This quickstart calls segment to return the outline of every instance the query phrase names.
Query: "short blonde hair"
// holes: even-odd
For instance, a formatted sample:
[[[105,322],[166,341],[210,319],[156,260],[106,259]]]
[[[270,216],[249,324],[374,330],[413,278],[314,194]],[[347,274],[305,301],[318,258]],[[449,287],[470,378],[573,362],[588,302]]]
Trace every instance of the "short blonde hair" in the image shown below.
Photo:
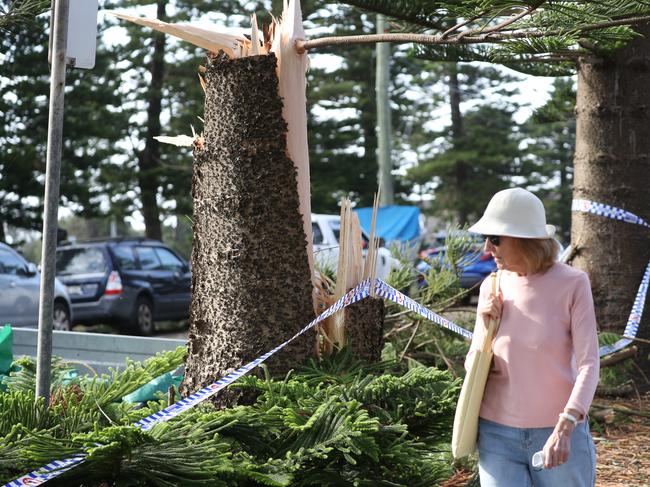
[[[525,263],[528,274],[542,273],[549,269],[557,260],[560,249],[558,242],[554,238],[541,239],[515,238],[515,244],[521,255]]]

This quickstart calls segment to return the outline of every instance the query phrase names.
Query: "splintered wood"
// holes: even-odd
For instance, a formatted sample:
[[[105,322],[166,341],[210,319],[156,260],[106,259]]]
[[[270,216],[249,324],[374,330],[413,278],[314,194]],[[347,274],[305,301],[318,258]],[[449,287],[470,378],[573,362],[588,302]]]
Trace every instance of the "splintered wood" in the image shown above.
[[[204,49],[213,54],[223,51],[231,58],[239,58],[243,57],[268,54],[269,40],[265,43],[260,39],[256,15],[251,16],[251,40],[244,36],[221,33],[214,30],[187,23],[169,23],[159,20],[133,16],[118,12],[108,12],[115,17],[171,35]]]
[[[297,40],[306,38],[302,21],[302,14],[299,0],[283,0],[282,17],[272,17],[271,25],[262,29],[261,37],[256,15],[251,15],[251,28],[250,39],[243,35],[234,35],[221,32],[213,28],[186,23],[169,23],[159,20],[133,16],[120,12],[108,11],[108,13],[121,19],[171,35],[207,50],[210,59],[222,52],[232,59],[275,54],[279,94],[283,101],[282,116],[288,127],[286,138],[288,154],[296,169],[296,180],[303,223],[309,266],[312,273],[312,282],[316,285],[313,260],[309,160],[307,140],[306,75],[308,67],[308,58],[305,54],[296,52],[295,44]],[[172,136],[162,136],[159,141],[181,146],[198,147],[203,143],[202,137]],[[207,90],[203,74],[205,68],[200,66],[198,75],[203,91]],[[249,86],[246,81],[242,86]],[[315,301],[314,308],[318,308]]]
[[[371,296],[336,313],[325,321],[318,329],[317,348],[320,354],[330,354],[336,349],[349,345],[352,349],[355,357],[365,362],[375,362],[380,360],[383,346],[383,335],[384,305],[382,300],[374,298],[374,292]],[[347,198],[341,201],[339,244],[339,256],[337,272],[336,288],[329,304],[339,299],[365,279],[374,280],[376,272],[376,259],[379,240],[374,236],[378,199],[376,195],[373,210],[371,236],[365,262],[362,255],[363,241],[362,232],[357,215],[353,212],[351,203]],[[327,298],[321,298],[322,303]]]

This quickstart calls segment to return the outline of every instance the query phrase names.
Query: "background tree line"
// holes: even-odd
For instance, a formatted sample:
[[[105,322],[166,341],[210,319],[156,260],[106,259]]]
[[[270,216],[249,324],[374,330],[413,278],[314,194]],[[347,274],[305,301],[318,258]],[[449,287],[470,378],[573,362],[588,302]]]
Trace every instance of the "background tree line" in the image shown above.
[[[206,58],[202,50],[138,27],[117,22],[106,15],[99,26],[97,65],[92,71],[68,70],[67,83],[61,204],[76,216],[91,221],[114,220],[121,234],[130,231],[124,222],[138,210],[142,216],[148,237],[168,240],[185,251],[189,251],[186,220],[192,213],[190,194],[192,157],[187,150],[157,143],[154,135],[190,133],[190,125],[200,132],[203,95],[194,74]],[[550,101],[522,125],[512,119],[519,106],[511,101],[513,80],[522,78],[500,68],[474,63],[440,62],[418,59],[409,48],[396,48],[391,59],[392,160],[396,174],[397,201],[407,202],[418,193],[430,201],[424,211],[465,224],[479,213],[492,192],[516,183],[540,190],[567,236],[570,198],[563,197],[570,190],[574,91],[571,79],[557,82]],[[367,45],[319,50],[308,74],[309,137],[312,172],[312,205],[315,212],[337,212],[340,196],[349,196],[361,206],[370,205],[377,185],[374,47]],[[5,240],[4,228],[40,230],[44,176],[48,82],[47,47],[48,14],[11,26],[2,33],[0,73],[0,174],[0,211],[5,225],[0,225],[0,240]],[[268,10],[280,10],[270,2],[219,2],[219,13],[214,12],[214,3],[198,0],[108,0],[99,2],[102,9],[134,9],[170,22],[208,20],[228,26],[249,25],[248,12],[256,11],[262,22],[269,21]],[[316,32],[344,35],[375,32],[375,15],[354,7],[319,1],[302,2],[307,27]],[[85,237],[107,235],[108,223],[89,225]],[[163,231],[163,220],[176,215],[176,230]],[[436,112],[450,112],[451,123],[444,127]],[[13,1],[2,0],[7,8]]]

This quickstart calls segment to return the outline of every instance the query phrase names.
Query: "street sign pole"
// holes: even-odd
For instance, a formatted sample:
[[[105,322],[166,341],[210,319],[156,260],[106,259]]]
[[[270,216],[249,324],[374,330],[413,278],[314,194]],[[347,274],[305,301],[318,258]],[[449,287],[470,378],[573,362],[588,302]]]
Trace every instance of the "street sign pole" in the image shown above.
[[[60,177],[66,67],[66,54],[69,8],[69,0],[52,0],[51,44],[51,79],[49,107],[45,194],[43,228],[39,314],[38,331],[36,389],[36,396],[44,398],[45,403],[49,405],[51,378],[52,336],[53,318],[55,266],[57,238]]]

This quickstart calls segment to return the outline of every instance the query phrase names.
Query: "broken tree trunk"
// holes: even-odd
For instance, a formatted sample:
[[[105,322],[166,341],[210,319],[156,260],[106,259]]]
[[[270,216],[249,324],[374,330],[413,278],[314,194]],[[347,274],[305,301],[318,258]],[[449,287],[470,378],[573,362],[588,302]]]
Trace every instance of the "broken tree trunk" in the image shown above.
[[[349,344],[351,348],[353,356],[357,359],[367,363],[378,363],[381,359],[381,354],[384,344],[384,326],[385,308],[383,300],[379,298],[367,297],[367,298],[351,305],[344,310],[344,317]]]
[[[362,362],[373,363],[380,361],[384,342],[384,325],[385,309],[383,301],[372,296],[349,306],[328,318],[320,328],[318,340],[319,352],[327,355],[332,353],[334,349],[349,346],[354,357]],[[358,218],[353,212],[350,201],[345,198],[341,203],[341,217],[339,258],[337,272],[336,290],[333,298],[338,299],[365,279],[375,280],[376,274],[376,260],[378,241],[374,238],[375,232],[376,211],[378,206],[378,197],[375,197],[371,236],[367,255],[364,263],[362,256],[362,234]]]
[[[278,93],[276,58],[273,54],[232,59],[220,52],[210,63],[206,71],[204,146],[196,148],[193,180],[194,236],[192,256],[193,290],[190,313],[189,350],[181,393],[188,395],[273,348],[292,336],[314,317],[311,278],[306,242],[296,185],[296,169],[287,154],[287,125],[282,116],[283,105]],[[302,361],[312,352],[313,334],[307,334],[297,339],[267,362],[272,373],[283,374],[296,362]],[[235,391],[225,391],[216,396],[215,403],[219,406],[233,405],[241,395]]]

